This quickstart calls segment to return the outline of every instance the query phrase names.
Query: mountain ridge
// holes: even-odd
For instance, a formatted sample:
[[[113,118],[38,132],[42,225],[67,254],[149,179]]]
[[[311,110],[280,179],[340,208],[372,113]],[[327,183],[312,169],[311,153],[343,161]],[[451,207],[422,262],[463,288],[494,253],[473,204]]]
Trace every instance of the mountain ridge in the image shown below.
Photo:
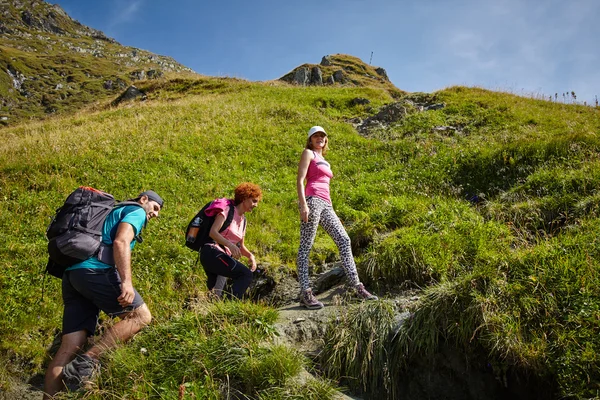
[[[73,19],[59,6],[39,0],[3,0],[0,4],[0,99],[0,124],[12,125],[31,118],[36,119],[58,113],[75,111],[89,104],[109,98],[114,98],[134,82],[144,79],[154,79],[169,74],[195,74],[194,71],[171,58],[133,47],[122,45],[99,30],[85,26]]]

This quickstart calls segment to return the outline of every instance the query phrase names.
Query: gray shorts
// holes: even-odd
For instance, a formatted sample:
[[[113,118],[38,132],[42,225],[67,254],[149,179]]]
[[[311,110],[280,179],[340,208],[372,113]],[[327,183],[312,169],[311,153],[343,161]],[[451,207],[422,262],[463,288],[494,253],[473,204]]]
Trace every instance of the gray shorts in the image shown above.
[[[62,295],[64,304],[63,323],[63,334],[86,330],[89,336],[94,335],[100,310],[113,317],[128,313],[144,304],[143,299],[135,289],[135,296],[132,304],[125,308],[120,305],[117,300],[121,293],[121,280],[116,268],[91,269],[84,268],[66,271],[62,279]]]

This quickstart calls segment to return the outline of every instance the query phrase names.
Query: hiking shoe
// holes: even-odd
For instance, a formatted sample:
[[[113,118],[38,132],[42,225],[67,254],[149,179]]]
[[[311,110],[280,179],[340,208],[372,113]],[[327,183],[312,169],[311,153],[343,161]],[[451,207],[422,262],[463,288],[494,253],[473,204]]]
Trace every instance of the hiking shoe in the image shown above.
[[[355,294],[359,299],[366,300],[378,300],[377,296],[372,294],[366,290],[363,284],[362,283],[355,286]]]
[[[83,386],[96,376],[100,369],[100,365],[99,361],[93,359],[89,356],[85,354],[77,356],[63,368],[63,375],[65,383],[69,388],[70,390],[77,389]]]
[[[309,309],[320,309],[324,307],[323,303],[317,300],[317,299],[313,294],[311,289],[306,290],[301,293],[300,305],[301,305]]]

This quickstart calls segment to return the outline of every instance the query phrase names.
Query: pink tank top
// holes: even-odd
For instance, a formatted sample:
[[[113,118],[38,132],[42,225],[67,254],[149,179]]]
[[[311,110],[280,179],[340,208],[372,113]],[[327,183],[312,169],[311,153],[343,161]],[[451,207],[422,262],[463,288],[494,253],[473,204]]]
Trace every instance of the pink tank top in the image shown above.
[[[233,243],[237,246],[240,247],[241,242],[245,235],[246,226],[245,217],[237,213],[237,209],[234,208],[234,216],[229,226],[224,231],[220,232],[223,237]],[[211,213],[214,215],[220,214],[227,218],[230,207],[234,207],[233,201],[229,201],[228,205],[222,205],[223,209],[218,208],[214,208],[217,212]],[[219,250],[223,251],[231,257],[231,252],[229,248],[220,245],[216,243],[207,243]]]
[[[329,185],[330,180],[333,176],[329,163],[321,156],[314,152],[314,158],[310,161],[306,177],[305,197],[314,196],[318,197],[331,204]]]

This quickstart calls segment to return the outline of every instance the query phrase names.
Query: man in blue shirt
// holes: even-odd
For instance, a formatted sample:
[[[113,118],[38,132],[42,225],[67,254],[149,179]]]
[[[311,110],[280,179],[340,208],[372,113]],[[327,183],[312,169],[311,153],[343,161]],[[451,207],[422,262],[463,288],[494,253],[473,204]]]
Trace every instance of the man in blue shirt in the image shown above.
[[[151,313],[141,297],[132,285],[131,262],[131,251],[137,241],[141,241],[141,232],[147,221],[157,216],[163,205],[163,199],[152,190],[141,193],[134,201],[140,205],[129,205],[115,208],[107,217],[103,225],[102,246],[98,255],[67,268],[62,279],[62,292],[64,305],[62,339],[60,348],[50,363],[45,376],[44,399],[49,399],[63,388],[63,382],[71,386],[79,386],[89,380],[99,368],[99,358],[102,352],[114,347],[116,343],[126,341],[151,322]],[[77,355],[83,348],[89,336],[94,335],[100,310],[113,317],[120,317],[120,320],[106,331],[99,341],[84,353]]]

